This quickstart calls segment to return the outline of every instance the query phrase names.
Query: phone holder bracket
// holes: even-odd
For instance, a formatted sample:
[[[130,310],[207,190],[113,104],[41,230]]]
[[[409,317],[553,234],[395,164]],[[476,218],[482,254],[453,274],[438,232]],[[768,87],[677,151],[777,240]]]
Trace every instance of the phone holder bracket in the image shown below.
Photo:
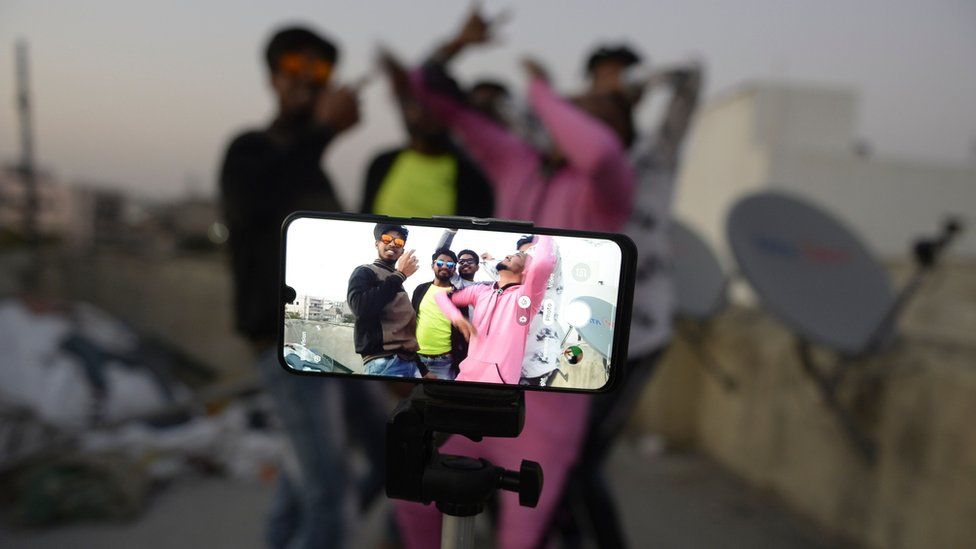
[[[525,408],[524,394],[519,390],[448,387],[420,384],[413,391],[410,396],[398,405],[387,425],[387,497],[428,504],[434,502],[442,513],[459,517],[470,517],[480,513],[494,492],[501,489],[518,493],[521,505],[531,507],[537,505],[543,482],[542,468],[538,463],[523,460],[519,471],[510,471],[482,459],[439,454],[434,433],[460,434],[478,442],[484,437],[517,437],[524,426]]]

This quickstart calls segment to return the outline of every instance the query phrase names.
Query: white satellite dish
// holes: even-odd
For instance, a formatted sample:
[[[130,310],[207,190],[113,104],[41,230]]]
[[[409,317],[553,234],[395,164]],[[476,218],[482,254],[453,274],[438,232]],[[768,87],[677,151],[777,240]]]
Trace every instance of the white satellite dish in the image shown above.
[[[729,215],[727,229],[731,247],[740,269],[767,308],[806,341],[822,345],[848,356],[861,354],[869,350],[879,337],[886,339],[891,334],[878,334],[878,329],[895,302],[895,295],[887,271],[851,231],[823,210],[786,194],[767,192],[747,197],[736,203]]]
[[[676,297],[675,314],[679,317],[703,322],[713,317],[726,306],[727,278],[720,263],[706,242],[688,226],[676,220],[672,220],[670,225],[671,233],[671,249],[673,276]]]

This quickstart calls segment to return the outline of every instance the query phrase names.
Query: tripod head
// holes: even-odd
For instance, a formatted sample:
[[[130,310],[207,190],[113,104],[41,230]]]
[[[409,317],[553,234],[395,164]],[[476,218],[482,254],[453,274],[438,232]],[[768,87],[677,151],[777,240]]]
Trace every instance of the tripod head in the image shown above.
[[[534,507],[538,502],[544,480],[539,463],[523,460],[519,471],[511,471],[493,465],[488,460],[439,454],[434,433],[460,434],[478,442],[485,436],[516,438],[523,428],[525,413],[524,394],[519,390],[421,385],[416,386],[410,396],[397,406],[387,426],[387,496],[392,498],[425,503],[435,502],[439,510],[447,515],[469,517],[480,513],[495,490],[501,489],[518,493],[521,506]]]

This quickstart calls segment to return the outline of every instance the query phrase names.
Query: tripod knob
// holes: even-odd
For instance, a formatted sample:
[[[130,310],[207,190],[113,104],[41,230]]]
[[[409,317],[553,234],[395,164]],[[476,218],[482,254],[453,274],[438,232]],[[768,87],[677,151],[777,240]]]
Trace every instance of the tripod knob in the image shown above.
[[[505,470],[500,468],[499,488],[519,494],[519,502],[521,506],[534,508],[538,503],[543,483],[543,473],[541,465],[533,461],[523,460],[518,472]]]
[[[519,502],[521,506],[534,508],[538,503],[540,497],[543,484],[543,471],[540,464],[533,461],[523,460],[520,467],[519,476]]]

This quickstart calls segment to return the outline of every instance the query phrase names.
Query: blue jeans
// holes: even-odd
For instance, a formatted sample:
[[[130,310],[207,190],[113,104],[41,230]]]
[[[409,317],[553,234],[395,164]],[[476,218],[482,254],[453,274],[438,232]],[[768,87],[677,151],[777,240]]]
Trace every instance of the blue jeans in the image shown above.
[[[394,355],[372,359],[364,364],[364,373],[368,375],[387,376],[415,378],[421,377],[418,365],[417,360],[404,360],[394,353]]]
[[[282,468],[269,513],[266,536],[268,545],[275,548],[340,548],[346,546],[344,529],[347,496],[346,431],[351,429],[361,444],[371,466],[371,474],[359,483],[360,497],[367,500],[377,495],[384,483],[384,437],[388,406],[368,381],[320,378],[287,374],[278,363],[275,350],[268,350],[260,355],[257,365],[298,462],[300,478],[294,478]]]
[[[433,356],[418,355],[420,360],[428,370],[440,379],[453,381],[457,376],[459,372],[453,365],[452,355],[448,353],[443,355]]]

